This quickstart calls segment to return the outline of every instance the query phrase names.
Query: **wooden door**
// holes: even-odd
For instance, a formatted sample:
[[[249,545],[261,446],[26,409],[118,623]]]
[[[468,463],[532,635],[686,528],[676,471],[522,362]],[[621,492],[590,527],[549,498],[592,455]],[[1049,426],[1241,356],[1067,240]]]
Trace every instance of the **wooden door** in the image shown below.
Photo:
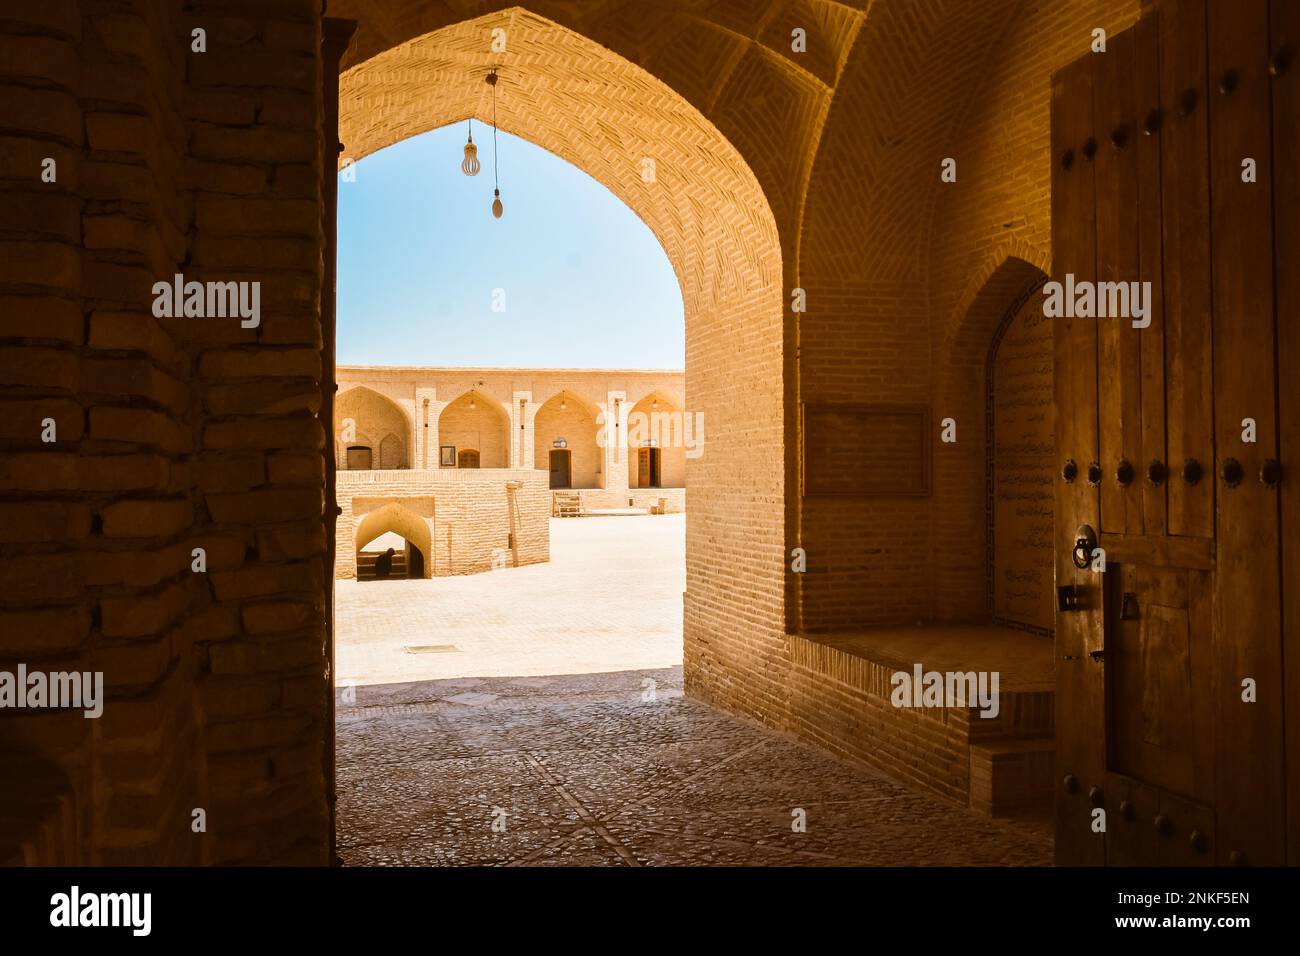
[[[1282,560],[1285,685],[1293,690],[1286,699],[1287,753],[1288,838],[1287,863],[1300,865],[1300,731],[1300,674],[1300,599],[1296,582],[1300,581],[1300,481],[1295,473],[1300,456],[1300,404],[1294,400],[1296,374],[1300,366],[1300,270],[1293,266],[1300,261],[1300,3],[1274,0],[1270,10],[1270,69],[1276,74],[1272,82],[1273,182],[1275,261],[1280,265],[1275,271],[1279,389],[1279,460],[1291,463],[1293,473],[1280,481]]]
[[[353,446],[346,449],[346,470],[370,470],[372,466],[372,449],[364,446]]]
[[[637,488],[657,488],[661,486],[660,449],[656,448],[640,448],[638,452],[638,469]]]
[[[1281,555],[1296,533],[1294,517],[1283,533],[1279,425],[1300,444],[1296,391],[1277,388],[1296,373],[1300,337],[1294,332],[1300,287],[1275,270],[1273,219],[1279,222],[1278,248],[1300,251],[1300,237],[1273,203],[1300,205],[1295,150],[1278,156],[1277,129],[1295,146],[1296,94],[1276,92],[1299,78],[1278,69],[1278,50],[1295,42],[1300,15],[1284,0],[1245,0],[1229,5],[1199,0],[1167,0],[1097,53],[1070,64],[1054,76],[1052,101],[1053,281],[1138,284],[1146,315],[1053,318],[1057,476],[1054,540],[1058,589],[1057,634],[1057,862],[1072,864],[1271,864],[1285,862],[1287,841]],[[1093,531],[1097,547],[1079,569],[1071,551],[1081,525]],[[1296,859],[1299,801],[1293,798],[1291,846]],[[1300,748],[1293,748],[1290,773],[1300,781]]]
[[[571,487],[571,455],[570,450],[552,449],[549,454],[549,476],[550,482],[549,487],[553,489],[566,489]]]

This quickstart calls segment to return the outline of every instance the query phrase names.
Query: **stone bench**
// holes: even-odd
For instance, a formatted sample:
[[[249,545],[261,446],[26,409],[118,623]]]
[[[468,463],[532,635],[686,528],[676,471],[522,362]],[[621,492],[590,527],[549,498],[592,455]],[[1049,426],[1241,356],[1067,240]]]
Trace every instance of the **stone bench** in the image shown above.
[[[795,673],[791,709],[798,733],[847,758],[873,766],[905,782],[995,816],[1040,812],[1050,807],[1054,753],[1054,668],[1051,638],[994,625],[939,625],[913,628],[884,628],[791,636],[791,651]],[[895,706],[895,673],[914,674],[918,663],[924,673],[998,673],[997,716],[981,717],[979,702],[943,700],[938,706]]]

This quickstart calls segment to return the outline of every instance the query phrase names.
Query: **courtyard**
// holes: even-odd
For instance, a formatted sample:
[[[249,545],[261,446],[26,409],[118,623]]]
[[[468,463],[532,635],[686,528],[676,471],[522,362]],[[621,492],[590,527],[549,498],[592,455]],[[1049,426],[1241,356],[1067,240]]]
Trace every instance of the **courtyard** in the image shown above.
[[[551,554],[550,562],[452,577],[336,583],[337,685],[357,685],[357,703],[364,703],[373,693],[361,687],[461,677],[524,677],[664,668],[682,663],[682,593],[684,589],[684,514],[550,520]]]
[[[553,520],[551,562],[463,577],[339,584],[337,604],[340,701],[337,716],[338,852],[345,865],[1048,865],[1053,851],[1048,822],[991,820],[682,695],[681,657],[684,515]]]

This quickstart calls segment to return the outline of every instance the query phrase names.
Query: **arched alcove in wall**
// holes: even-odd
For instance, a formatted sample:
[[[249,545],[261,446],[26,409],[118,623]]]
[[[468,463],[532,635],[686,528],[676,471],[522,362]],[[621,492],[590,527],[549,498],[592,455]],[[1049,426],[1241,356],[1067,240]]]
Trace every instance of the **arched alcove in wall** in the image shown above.
[[[936,431],[950,418],[957,441],[945,443],[935,462],[932,531],[936,541],[934,584],[938,617],[951,621],[1000,621],[1035,630],[1050,629],[1050,623],[1024,607],[1038,587],[1029,581],[1041,577],[1041,563],[1050,579],[1051,559],[1040,562],[1028,542],[1050,532],[1050,483],[1043,488],[1039,458],[1043,448],[1042,427],[1050,446],[1053,409],[1050,327],[1032,316],[1035,307],[1041,320],[1041,288],[1047,277],[1041,265],[1014,254],[992,258],[974,279],[960,304],[951,339],[942,343],[936,395]],[[1029,512],[1047,510],[1047,528]]]
[[[994,622],[1047,634],[1054,631],[1054,560],[1052,546],[1054,506],[1054,394],[1052,325],[1043,313],[1040,293],[1045,277],[1034,276],[1007,309],[990,343],[986,368],[986,524],[988,531],[988,600]]]
[[[334,436],[337,446],[336,456],[341,470],[357,467],[360,462],[369,461],[369,468],[404,469],[410,467],[409,453],[410,421],[407,415],[395,401],[366,386],[354,386],[339,394],[334,411]],[[361,449],[369,449],[369,455],[361,455]]]
[[[656,391],[643,397],[633,406],[628,415],[627,436],[629,462],[628,479],[630,488],[680,488],[685,486],[687,446],[698,438],[696,422],[686,420],[686,413],[664,392]]]
[[[510,420],[499,402],[474,388],[442,408],[438,421],[439,445],[454,448],[458,467],[493,468],[507,468],[510,464]]]
[[[551,397],[538,408],[534,421],[534,468],[548,472],[551,476],[551,488],[589,489],[603,487],[603,450],[597,443],[599,408],[575,393],[565,390]]]

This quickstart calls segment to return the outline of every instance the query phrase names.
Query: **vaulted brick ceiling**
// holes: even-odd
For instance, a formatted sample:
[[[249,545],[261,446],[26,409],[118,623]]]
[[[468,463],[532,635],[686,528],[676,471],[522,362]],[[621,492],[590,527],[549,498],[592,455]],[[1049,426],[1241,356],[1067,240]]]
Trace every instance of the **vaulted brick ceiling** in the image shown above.
[[[727,185],[756,178],[784,239],[792,240],[821,122],[864,15],[860,6],[816,0],[727,0],[723,2],[596,0],[589,2],[534,2],[525,9],[505,3],[421,2],[417,0],[331,0],[328,14],[358,20],[358,33],[344,65],[342,125],[348,156],[359,157],[407,136],[472,115],[481,120],[490,116],[490,99],[482,77],[489,66],[500,63],[503,79],[498,102],[500,127],[524,136],[592,173],[646,219],[662,238],[688,224],[698,229],[699,213],[729,199],[748,221],[736,227],[761,230],[760,196],[743,194],[747,186]],[[654,157],[665,188],[680,191],[670,208],[648,209],[639,160]],[[487,48],[494,25],[508,28],[508,52],[496,57]],[[791,31],[797,26],[807,31],[807,53],[791,51]],[[706,256],[724,269],[729,252],[718,248]]]
[[[500,62],[505,77],[499,102],[501,124],[597,175],[661,234],[694,219],[694,210],[730,197],[743,209],[753,201],[727,192],[721,181],[702,182],[670,208],[647,209],[643,185],[608,178],[611,162],[638,178],[640,156],[671,156],[658,167],[672,189],[693,175],[711,138],[698,121],[702,116],[734,147],[759,183],[777,224],[787,268],[809,263],[819,277],[916,279],[923,269],[938,162],[990,56],[1021,6],[1020,0],[957,3],[952,0],[606,0],[534,0],[524,9],[502,1],[331,0],[328,14],[358,20],[357,36],[344,64],[344,128],[348,155],[358,157],[402,138],[471,115],[484,120],[490,108],[481,76],[490,64]],[[487,50],[489,29],[512,24],[508,53],[495,58]],[[791,51],[791,30],[807,31],[807,52]],[[700,113],[687,118],[656,80]],[[622,89],[611,103],[615,76]],[[725,250],[709,256],[725,262]]]
[[[645,220],[662,242],[689,301],[714,302],[781,281],[777,231],[758,182],[732,146],[691,104],[649,73],[584,36],[515,7],[419,35],[349,68],[342,79],[340,124],[345,158],[357,159],[414,134],[472,117],[484,123],[493,115],[491,89],[483,80],[491,66],[498,66],[497,114],[500,127],[538,144],[596,177]],[[491,157],[486,128],[478,128],[484,168],[479,180],[486,192],[491,183]],[[493,28],[507,29],[507,52],[493,55],[490,46]],[[502,169],[502,197],[509,210],[512,170]],[[653,160],[654,181],[645,181],[645,160]]]

